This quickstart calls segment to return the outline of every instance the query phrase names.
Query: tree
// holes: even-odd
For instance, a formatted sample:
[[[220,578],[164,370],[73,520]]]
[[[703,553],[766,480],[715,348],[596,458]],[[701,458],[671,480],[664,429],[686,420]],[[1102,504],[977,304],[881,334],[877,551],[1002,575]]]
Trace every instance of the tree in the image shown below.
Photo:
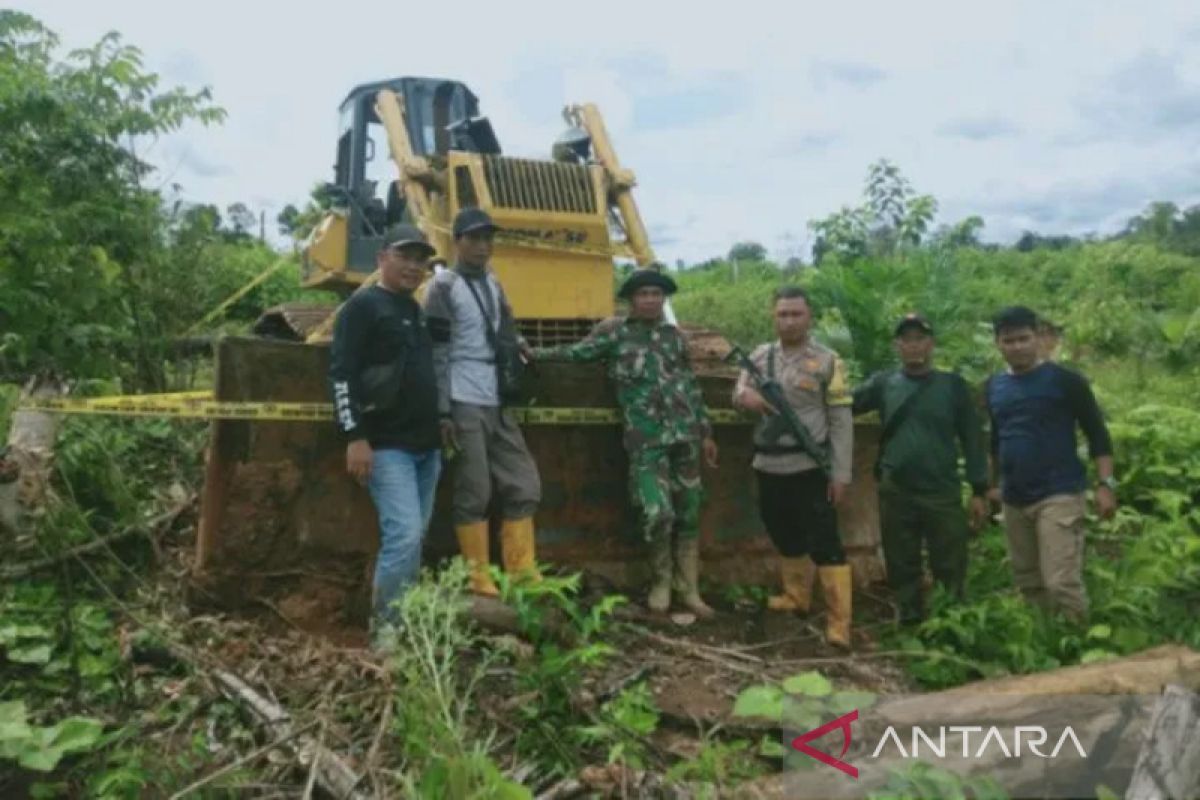
[[[1057,250],[1062,250],[1080,243],[1078,239],[1065,235],[1043,235],[1028,231],[1024,231],[1013,248],[1020,252],[1030,252],[1036,249]]]
[[[280,234],[291,237],[295,235],[299,223],[300,211],[295,205],[288,203],[280,212],[276,217],[276,221]]]
[[[305,240],[334,204],[334,197],[329,184],[321,182],[314,185],[303,211],[292,204],[288,204],[276,218],[281,232],[298,242]]]
[[[236,202],[226,207],[226,214],[229,220],[231,227],[230,231],[235,239],[245,239],[250,237],[257,222],[257,216],[243,202]]]
[[[767,255],[765,247],[757,242],[749,241],[746,241],[737,243],[731,247],[728,256],[728,260],[733,261],[744,261],[761,262],[765,260]]]
[[[934,240],[940,245],[951,248],[959,248],[968,247],[975,248],[981,245],[979,235],[985,225],[983,219],[976,215],[972,215],[951,226],[941,226],[934,236]]]
[[[1177,204],[1167,201],[1159,201],[1150,204],[1144,212],[1130,219],[1125,228],[1117,237],[1154,245],[1163,249],[1188,255],[1200,255],[1200,206],[1192,206],[1182,211]]]
[[[14,376],[49,369],[81,377],[122,376],[133,387],[157,388],[163,383],[162,354],[180,297],[168,284],[165,253],[169,218],[160,195],[142,184],[152,167],[138,156],[138,149],[148,140],[193,120],[209,125],[223,120],[224,111],[212,104],[209,90],[159,89],[157,76],[142,69],[140,52],[111,32],[90,48],[73,52],[59,61],[57,36],[32,17],[17,11],[0,11],[0,127],[6,132],[0,146],[0,313],[7,322],[0,345],[0,371]]]
[[[862,203],[856,207],[845,207],[823,219],[810,221],[809,227],[817,237],[813,247],[814,263],[821,263],[827,256],[834,255],[844,260],[855,260],[869,255],[886,257],[901,251],[920,246],[937,211],[937,202],[931,195],[917,195],[895,165],[884,158],[870,165],[864,187]]]

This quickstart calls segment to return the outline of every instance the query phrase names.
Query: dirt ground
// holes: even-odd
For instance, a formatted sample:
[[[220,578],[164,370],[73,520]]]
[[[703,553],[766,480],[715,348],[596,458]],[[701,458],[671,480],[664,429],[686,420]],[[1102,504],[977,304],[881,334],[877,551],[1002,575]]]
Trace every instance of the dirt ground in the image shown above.
[[[660,714],[660,723],[650,743],[665,759],[693,758],[716,732],[729,739],[758,740],[763,736],[779,736],[778,729],[731,716],[736,697],[746,687],[818,669],[841,689],[882,693],[912,690],[901,668],[884,658],[872,659],[876,638],[891,621],[892,609],[883,592],[856,593],[853,654],[830,649],[823,641],[824,614],[819,592],[810,618],[767,611],[755,602],[730,600],[731,593],[706,586],[705,595],[719,613],[710,621],[650,614],[634,597],[618,610],[602,638],[616,650],[602,668],[581,676],[580,696],[611,696],[613,688],[645,680]],[[334,610],[347,592],[357,593],[356,576],[342,572],[324,581],[313,575],[275,576],[285,581],[296,578],[295,591],[276,592],[240,609],[219,609],[206,606],[204,590],[180,593],[180,581],[162,587],[180,595],[178,632],[216,665],[235,673],[289,712],[295,720],[320,719],[325,745],[342,756],[350,768],[372,777],[387,769],[388,749],[381,745],[394,689],[382,658],[367,648],[367,631]],[[512,669],[488,676],[477,693],[481,713],[496,726],[501,743],[516,730]],[[579,602],[585,607],[604,597],[605,582],[585,578]],[[172,554],[177,563],[173,576],[186,575],[193,555],[186,542],[178,540]],[[500,750],[497,759],[502,768],[517,768]]]

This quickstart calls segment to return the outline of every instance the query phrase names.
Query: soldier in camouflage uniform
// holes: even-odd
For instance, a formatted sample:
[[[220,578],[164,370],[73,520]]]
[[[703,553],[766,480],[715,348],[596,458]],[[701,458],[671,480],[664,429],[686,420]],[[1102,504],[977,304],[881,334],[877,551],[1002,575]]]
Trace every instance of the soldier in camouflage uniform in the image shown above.
[[[619,296],[630,301],[630,315],[603,321],[586,339],[576,344],[534,351],[540,358],[559,358],[577,362],[606,361],[615,386],[624,421],[624,443],[629,457],[631,498],[642,514],[642,533],[651,550],[654,581],[647,602],[652,611],[663,613],[669,608],[673,588],[681,605],[704,618],[713,613],[698,594],[699,518],[702,496],[700,455],[713,468],[717,467],[717,449],[699,387],[689,361],[686,342],[680,331],[662,317],[665,298],[677,290],[672,278],[654,269],[637,270],[619,289]]]

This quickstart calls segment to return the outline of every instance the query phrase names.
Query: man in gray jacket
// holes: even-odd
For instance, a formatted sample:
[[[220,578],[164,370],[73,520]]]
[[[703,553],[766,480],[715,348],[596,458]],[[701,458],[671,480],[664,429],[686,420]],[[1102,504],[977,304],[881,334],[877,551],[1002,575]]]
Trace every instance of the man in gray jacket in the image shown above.
[[[533,518],[541,497],[540,476],[517,423],[504,408],[498,384],[496,341],[503,331],[514,330],[511,308],[501,286],[488,268],[497,226],[483,209],[467,208],[459,212],[452,225],[457,263],[434,276],[425,296],[425,308],[434,345],[434,365],[437,378],[443,440],[447,447],[461,451],[456,465],[452,508],[460,550],[471,566],[471,590],[480,595],[494,596],[499,593],[489,574],[488,509],[494,487],[500,501],[503,570],[535,581],[541,578],[537,570]],[[522,351],[529,351],[522,339]]]

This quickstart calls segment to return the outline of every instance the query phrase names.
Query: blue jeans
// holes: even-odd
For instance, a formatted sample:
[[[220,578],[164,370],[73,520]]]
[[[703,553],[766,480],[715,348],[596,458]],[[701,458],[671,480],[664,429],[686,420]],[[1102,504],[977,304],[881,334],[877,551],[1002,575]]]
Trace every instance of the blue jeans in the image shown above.
[[[374,451],[368,487],[379,518],[380,542],[375,571],[373,593],[373,613],[377,620],[395,619],[391,604],[401,596],[404,590],[415,582],[419,573],[422,542],[432,514],[435,491],[441,467],[441,453],[438,449],[416,452],[399,449],[380,449]]]

